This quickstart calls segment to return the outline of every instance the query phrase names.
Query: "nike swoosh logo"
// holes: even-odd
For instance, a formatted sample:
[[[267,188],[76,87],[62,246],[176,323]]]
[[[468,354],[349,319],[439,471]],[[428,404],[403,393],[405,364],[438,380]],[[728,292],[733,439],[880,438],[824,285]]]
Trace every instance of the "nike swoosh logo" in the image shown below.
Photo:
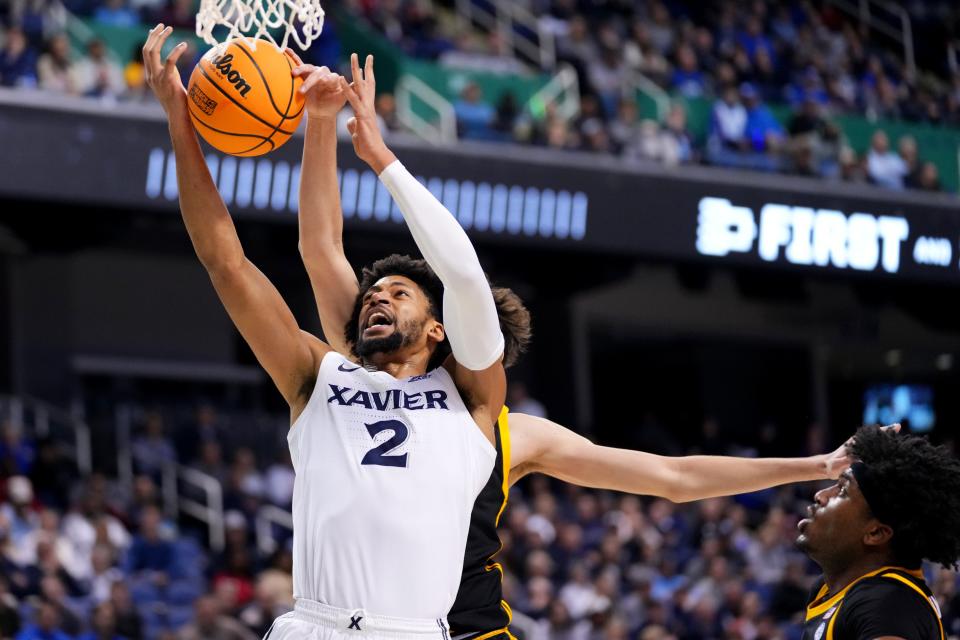
[[[342,363],[338,366],[338,370],[342,372],[346,372],[347,373],[356,371],[362,368],[363,367],[357,366],[356,366],[352,368],[344,368],[348,366],[344,363]]]

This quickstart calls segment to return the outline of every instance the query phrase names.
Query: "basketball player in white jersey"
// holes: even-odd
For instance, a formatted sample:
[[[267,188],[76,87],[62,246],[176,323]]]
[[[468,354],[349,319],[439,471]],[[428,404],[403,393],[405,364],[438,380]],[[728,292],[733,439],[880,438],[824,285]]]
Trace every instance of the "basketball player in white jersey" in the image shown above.
[[[743,493],[794,482],[837,478],[851,462],[845,445],[826,455],[785,459],[763,459],[705,456],[667,457],[595,445],[585,438],[549,420],[511,413],[508,420],[500,419],[496,436],[497,464],[473,508],[460,591],[448,617],[454,636],[476,640],[509,638],[510,607],[501,599],[500,566],[493,558],[501,546],[495,530],[507,499],[508,487],[529,473],[539,472],[582,486],[658,496],[679,502]],[[345,354],[356,353],[348,327],[356,298],[366,290],[367,283],[359,283],[343,252],[341,207],[336,169],[336,117],[348,97],[355,114],[349,125],[355,149],[383,147],[373,107],[373,58],[368,56],[362,73],[355,53],[351,58],[353,86],[327,68],[301,64],[293,72],[303,78],[308,120],[300,182],[300,248],[316,297],[325,336],[333,347]]]
[[[357,302],[354,341],[361,365],[355,364],[301,329],[274,286],[245,256],[234,226],[209,173],[188,112],[187,97],[175,64],[185,48],[179,44],[163,62],[159,53],[171,30],[158,24],[143,47],[146,80],[166,112],[174,151],[182,217],[195,249],[231,319],[290,406],[292,424],[288,437],[296,476],[293,499],[295,611],[276,620],[267,637],[329,639],[353,635],[376,639],[434,638],[448,640],[446,617],[458,592],[472,505],[489,478],[495,462],[495,430],[505,399],[505,377],[501,359],[504,342],[489,286],[469,239],[457,223],[402,166],[385,146],[358,145],[358,154],[373,166],[400,206],[418,246],[432,267],[386,260],[373,265],[380,273]],[[450,356],[440,361],[438,347],[449,344]]]

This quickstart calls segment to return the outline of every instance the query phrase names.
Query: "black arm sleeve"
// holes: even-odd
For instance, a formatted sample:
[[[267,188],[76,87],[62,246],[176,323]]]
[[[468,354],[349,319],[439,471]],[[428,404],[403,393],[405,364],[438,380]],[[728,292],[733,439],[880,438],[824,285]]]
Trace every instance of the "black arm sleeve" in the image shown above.
[[[941,640],[939,625],[933,609],[919,594],[912,591],[909,587],[885,579],[861,585],[845,598],[838,614],[834,638],[848,640],[872,640],[886,636],[898,637],[907,640]]]

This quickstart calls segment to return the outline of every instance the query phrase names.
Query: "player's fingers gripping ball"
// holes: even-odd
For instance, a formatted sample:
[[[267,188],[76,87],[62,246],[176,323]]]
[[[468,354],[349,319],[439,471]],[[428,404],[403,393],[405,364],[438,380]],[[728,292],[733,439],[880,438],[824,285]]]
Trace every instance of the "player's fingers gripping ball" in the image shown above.
[[[256,156],[264,154],[284,144],[296,129],[304,113],[304,96],[298,90],[303,80],[291,74],[297,62],[271,42],[258,39],[253,47],[250,40],[239,38],[215,46],[203,56],[191,75],[188,91],[190,113],[195,126],[202,137],[217,150],[236,156]]]

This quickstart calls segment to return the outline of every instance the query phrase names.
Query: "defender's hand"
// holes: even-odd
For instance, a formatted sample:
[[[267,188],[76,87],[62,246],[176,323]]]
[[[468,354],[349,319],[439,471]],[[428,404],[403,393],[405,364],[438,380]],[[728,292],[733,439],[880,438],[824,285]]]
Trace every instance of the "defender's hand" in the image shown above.
[[[352,83],[348,83],[344,77],[340,79],[341,86],[354,111],[354,117],[348,121],[348,130],[351,135],[355,151],[359,157],[370,165],[378,174],[396,159],[384,142],[379,128],[375,108],[375,80],[372,55],[368,55],[365,62],[365,68],[361,72],[357,54],[351,54]]]
[[[852,457],[851,452],[851,447],[855,440],[855,437],[851,437],[837,449],[833,452],[822,456],[825,479],[835,480],[855,461]],[[880,427],[884,430],[892,430],[896,432],[900,431],[901,425],[898,423]]]
[[[142,50],[146,85],[150,87],[169,117],[173,109],[186,108],[186,92],[183,86],[176,64],[186,48],[186,42],[180,43],[170,52],[165,61],[161,61],[161,49],[172,31],[172,27],[165,27],[159,24],[149,32],[148,38]]]

